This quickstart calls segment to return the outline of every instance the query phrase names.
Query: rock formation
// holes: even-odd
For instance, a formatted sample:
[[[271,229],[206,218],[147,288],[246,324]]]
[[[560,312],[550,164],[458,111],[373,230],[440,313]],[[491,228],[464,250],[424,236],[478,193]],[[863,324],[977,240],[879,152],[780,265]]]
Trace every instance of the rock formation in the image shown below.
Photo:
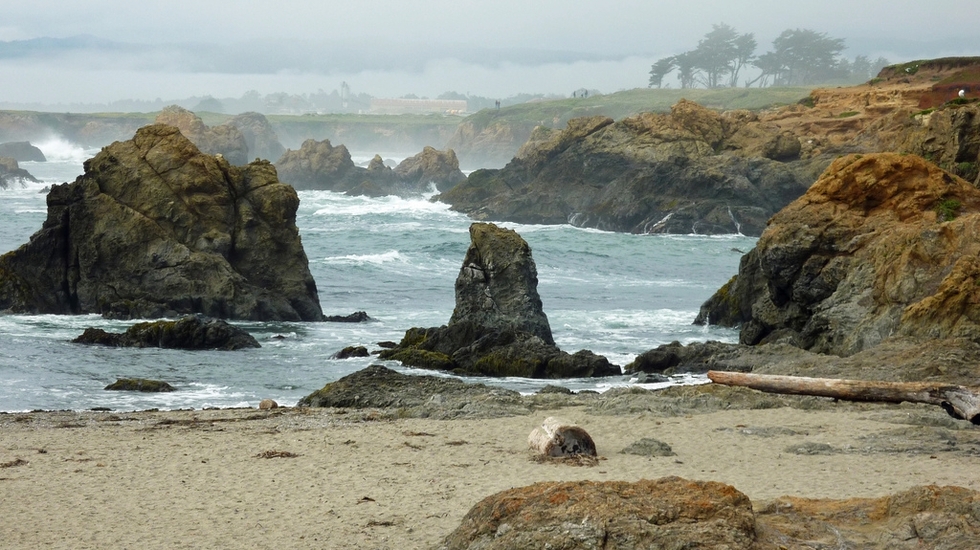
[[[115,382],[104,387],[104,390],[111,391],[135,391],[148,393],[167,392],[171,392],[176,391],[174,387],[168,383],[163,381],[135,378],[120,378]]]
[[[25,245],[0,257],[0,311],[72,314],[96,313],[119,318],[173,317],[191,312],[227,319],[319,321],[323,316],[294,219],[299,201],[294,189],[278,181],[274,168],[266,161],[235,167],[222,157],[203,154],[173,126],[153,125],[140,129],[131,141],[113,143],[84,164],[85,173],[72,183],[53,186],[47,198],[48,216],[42,228]]]
[[[237,115],[225,124],[237,128],[243,136],[247,147],[248,158],[255,158],[273,161],[278,160],[285,151],[285,147],[281,144],[275,131],[264,115],[256,112],[248,112]]]
[[[674,476],[655,480],[594,482],[547,482],[506,490],[481,500],[466,515],[457,529],[443,540],[440,550],[485,550],[552,547],[566,550],[654,548],[702,548],[736,550],[776,550],[790,548],[863,548],[879,550],[934,548],[972,548],[980,533],[980,519],[977,515],[980,493],[965,488],[929,486],[917,487],[887,497],[840,500],[783,497],[753,506],[746,495],[720,482],[691,481]]]
[[[452,150],[442,152],[428,146],[419,154],[404,160],[393,170],[386,166],[380,156],[376,155],[367,168],[356,166],[352,160],[348,149],[343,145],[334,146],[328,141],[305,140],[298,151],[288,150],[275,162],[281,178],[298,189],[317,189],[344,192],[350,195],[363,195],[372,196],[418,194],[426,191],[433,182],[441,189],[447,189],[466,178],[459,169],[458,162]]]
[[[0,143],[0,157],[8,157],[20,162],[46,162],[46,158],[41,150],[26,140],[21,142],[12,142]]]
[[[915,155],[885,154],[844,156],[833,163],[807,193],[773,217],[754,249],[742,258],[738,274],[704,304],[696,322],[741,327],[740,340],[744,344],[784,341],[813,352],[848,356],[874,347],[890,336],[923,339],[964,339],[980,343],[980,214],[980,190]]]
[[[415,187],[424,188],[434,183],[438,191],[443,192],[448,190],[465,179],[465,175],[460,170],[458,160],[453,150],[439,151],[427,145],[419,154],[404,160],[394,169],[394,173],[407,185]]]
[[[24,181],[37,182],[39,181],[26,170],[20,168],[18,162],[14,158],[0,156],[0,189],[5,189],[19,182],[23,183]]]
[[[443,327],[410,329],[397,347],[382,351],[380,358],[397,360],[409,366],[451,371],[458,374],[492,376],[514,376],[540,378],[560,378],[619,375],[621,370],[602,357],[585,350],[570,356],[555,346],[550,327],[537,292],[537,274],[529,246],[517,233],[491,224],[475,223],[470,226],[471,242],[455,285],[456,305],[449,323]]]
[[[536,548],[588,549],[673,548],[756,549],[755,519],[749,498],[732,487],[718,482],[700,482],[670,477],[636,482],[612,481],[545,482],[504,491],[483,499],[468,512],[457,529],[446,538],[441,548],[446,550]]]
[[[540,131],[503,170],[477,170],[464,181],[438,198],[477,219],[513,221],[521,223],[570,223],[579,226],[638,233],[737,233],[759,235],[771,215],[804,192],[812,180],[806,166],[795,167],[776,161],[798,157],[799,142],[776,127],[759,123],[748,111],[722,115],[688,101],[681,101],[667,114],[644,113],[615,122],[603,116],[570,120],[565,131]]]
[[[226,158],[230,164],[237,166],[246,164],[249,159],[248,148],[245,136],[237,127],[227,124],[210,128],[205,125],[201,118],[192,112],[173,104],[163,109],[155,119],[155,123],[174,126],[202,152],[208,154],[220,154]]]
[[[245,330],[218,319],[206,319],[196,315],[189,315],[175,321],[158,321],[138,323],[130,327],[123,333],[110,333],[101,329],[89,328],[81,335],[71,342],[75,343],[119,347],[154,347],[190,350],[233,350],[261,347],[257,341]]]

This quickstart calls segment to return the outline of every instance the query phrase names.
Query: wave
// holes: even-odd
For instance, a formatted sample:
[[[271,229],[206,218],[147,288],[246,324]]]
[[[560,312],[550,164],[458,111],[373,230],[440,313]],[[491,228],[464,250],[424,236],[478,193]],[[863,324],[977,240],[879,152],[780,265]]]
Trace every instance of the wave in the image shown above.
[[[362,255],[352,254],[341,256],[335,256],[323,258],[324,262],[330,264],[353,265],[363,265],[367,264],[378,265],[395,262],[404,263],[408,263],[410,259],[396,250],[390,250],[385,252],[376,254],[366,254]]]
[[[75,163],[80,165],[93,156],[93,151],[86,149],[79,145],[59,137],[52,137],[35,144],[44,154],[48,162],[66,162]]]

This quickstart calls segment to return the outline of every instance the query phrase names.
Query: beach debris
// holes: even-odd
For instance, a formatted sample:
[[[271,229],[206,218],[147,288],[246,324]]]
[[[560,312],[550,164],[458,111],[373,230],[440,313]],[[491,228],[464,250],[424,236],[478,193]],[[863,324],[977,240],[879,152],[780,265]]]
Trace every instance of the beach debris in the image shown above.
[[[625,447],[620,454],[630,454],[644,456],[655,456],[659,457],[676,456],[676,454],[672,449],[669,444],[659,440],[651,438],[643,438]]]
[[[596,447],[590,435],[580,427],[555,417],[547,417],[541,426],[532,430],[528,437],[528,445],[530,449],[543,456],[556,457],[564,457],[578,455],[596,456]]]
[[[819,396],[852,401],[899,403],[904,402],[938,405],[954,418],[967,420],[980,426],[980,388],[931,382],[894,382],[816,378],[717,371],[708,371],[707,376],[714,383],[735,386],[742,386],[770,393]]]
[[[15,460],[2,463],[0,463],[0,468],[8,468],[26,465],[30,462],[20,458],[13,459]]]
[[[278,403],[271,399],[262,399],[259,404],[259,409],[264,410],[275,409],[279,407]]]
[[[269,450],[258,454],[253,457],[258,458],[270,459],[274,458],[295,458],[299,456],[298,454],[286,451],[273,450]]]

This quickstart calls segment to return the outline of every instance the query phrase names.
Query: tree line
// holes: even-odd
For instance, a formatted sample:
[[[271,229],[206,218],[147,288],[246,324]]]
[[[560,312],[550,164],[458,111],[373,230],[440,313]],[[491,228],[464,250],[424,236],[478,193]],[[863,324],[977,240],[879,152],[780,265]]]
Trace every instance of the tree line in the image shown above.
[[[840,55],[846,47],[844,39],[834,38],[809,29],[790,29],[782,32],[773,42],[771,51],[756,56],[757,43],[753,33],[740,34],[732,26],[722,23],[715,25],[698,43],[695,49],[660,59],[653,64],[650,72],[649,87],[661,88],[665,77],[675,71],[681,88],[713,88],[738,86],[741,78],[745,87],[758,86],[803,86],[834,81],[852,83],[865,82],[874,76],[890,62],[882,57],[872,60],[860,54],[852,61]],[[750,67],[757,69],[750,80],[746,75]]]

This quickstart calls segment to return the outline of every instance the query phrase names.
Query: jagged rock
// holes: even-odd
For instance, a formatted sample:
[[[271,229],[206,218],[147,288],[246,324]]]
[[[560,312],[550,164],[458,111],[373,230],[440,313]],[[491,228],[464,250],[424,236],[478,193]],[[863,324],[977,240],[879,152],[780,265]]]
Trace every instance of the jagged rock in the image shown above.
[[[645,352],[637,356],[634,361],[624,367],[624,372],[628,374],[639,373],[663,373],[667,374],[688,373],[702,373],[711,370],[711,362],[719,354],[730,354],[734,351],[730,345],[712,341],[682,345],[678,340]]]
[[[471,375],[558,378],[618,375],[621,370],[602,357],[585,350],[571,355],[556,348],[537,290],[537,274],[529,246],[516,232],[489,224],[477,223],[470,226],[471,243],[456,281],[456,306],[448,325],[429,329],[411,328],[396,348],[381,351],[380,358],[400,361],[407,365]]]
[[[348,346],[337,352],[332,355],[330,359],[345,359],[359,357],[368,357],[371,355],[365,346]]]
[[[553,224],[569,223],[579,226],[638,233],[727,233],[760,234],[770,216],[803,193],[812,180],[808,165],[791,165],[764,158],[749,158],[732,153],[722,154],[725,149],[737,149],[747,145],[727,144],[725,140],[752,123],[750,116],[723,116],[689,101],[682,101],[668,114],[643,113],[615,122],[602,116],[570,120],[567,128],[559,132],[539,130],[506,168],[498,170],[478,170],[438,199],[476,219]],[[781,134],[775,134],[767,143],[769,156],[782,157],[790,156]]]
[[[374,321],[365,311],[358,311],[351,314],[343,316],[336,316],[332,315],[324,317],[324,321],[331,322],[356,323]]]
[[[111,384],[108,385],[103,389],[111,391],[128,391],[151,392],[171,392],[176,391],[174,387],[167,383],[162,381],[144,379],[122,378]]]
[[[346,147],[342,144],[335,147],[326,139],[319,141],[308,139],[302,143],[299,151],[287,150],[275,163],[280,178],[297,189],[317,189],[339,191],[345,191],[351,186],[346,179],[348,172],[355,171],[355,166]]]
[[[285,151],[285,147],[281,144],[275,131],[264,115],[256,112],[246,112],[236,116],[224,124],[237,128],[243,136],[246,144],[248,157],[273,161],[279,159]]]
[[[39,181],[26,170],[20,168],[18,162],[13,158],[0,156],[0,189],[5,189],[13,185],[18,182],[23,183],[24,181],[37,182]]]
[[[279,182],[272,166],[264,161],[237,168],[224,159],[202,153],[173,126],[153,125],[140,129],[132,140],[111,144],[85,163],[85,173],[72,183],[53,186],[47,198],[48,216],[42,228],[24,246],[0,257],[0,311],[72,314],[96,313],[117,318],[174,317],[192,312],[227,319],[318,321],[323,319],[315,286],[295,223],[298,198],[294,189]]]
[[[958,104],[949,102],[933,111],[917,115],[906,120],[904,129],[895,137],[894,150],[912,153],[926,158],[977,185],[980,181],[980,173],[977,168],[980,163],[980,103]]]
[[[419,154],[405,159],[394,169],[394,173],[406,184],[415,187],[424,188],[430,184],[435,184],[438,191],[443,192],[448,190],[465,179],[465,175],[461,172],[455,152],[451,149],[444,151],[439,151],[427,145]]]
[[[87,328],[82,335],[71,341],[75,343],[102,345],[117,347],[154,347],[190,350],[204,350],[208,349],[231,350],[261,347],[257,341],[245,330],[218,319],[209,319],[194,315],[189,315],[175,321],[158,321],[137,323],[122,333],[110,333],[101,329]]]
[[[980,190],[915,155],[876,154],[846,156],[834,162],[806,194],[774,216],[754,249],[742,258],[738,274],[702,306],[697,321],[741,327],[740,340],[743,344],[783,341],[816,352],[847,356],[875,346],[891,335],[925,339],[965,338],[980,343],[980,222]]]
[[[164,108],[155,119],[155,124],[165,124],[178,128],[184,136],[194,143],[201,152],[214,155],[220,154],[231,164],[237,166],[246,164],[248,160],[248,147],[244,135],[235,127],[227,124],[209,128],[203,123],[202,119],[190,111],[175,105]]]
[[[459,527],[447,537],[439,548],[446,550],[483,550],[529,548],[560,548],[566,550],[605,548],[699,548],[761,550],[756,545],[755,520],[749,498],[731,486],[711,481],[690,481],[676,477],[633,482],[611,481],[544,482],[503,491],[479,501],[464,517]]]
[[[0,143],[0,157],[8,157],[20,162],[46,162],[46,158],[41,150],[37,147],[26,141],[12,142]]]

